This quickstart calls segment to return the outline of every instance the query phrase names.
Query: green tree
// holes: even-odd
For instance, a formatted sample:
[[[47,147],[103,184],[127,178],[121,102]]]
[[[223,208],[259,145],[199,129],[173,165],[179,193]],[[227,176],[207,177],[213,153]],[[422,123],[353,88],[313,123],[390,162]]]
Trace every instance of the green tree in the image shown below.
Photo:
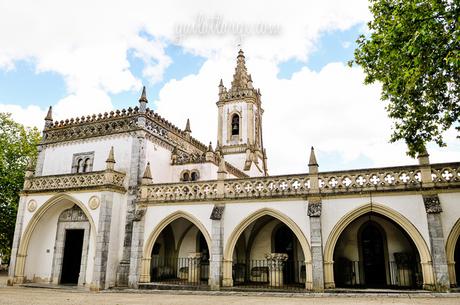
[[[17,123],[12,120],[10,114],[0,113],[0,215],[0,251],[8,260],[10,253],[14,232],[19,197],[19,193],[23,187],[25,170],[29,160],[35,160],[37,153],[37,145],[41,139],[40,134],[37,128],[27,128],[22,125]]]
[[[382,84],[381,99],[389,102],[386,108],[389,116],[394,121],[393,132],[390,141],[404,140],[408,147],[408,154],[413,157],[424,150],[425,143],[433,141],[444,147],[443,132],[452,127],[460,131],[460,105],[459,101],[460,91],[459,87],[460,73],[460,0],[370,0],[370,10],[374,18],[368,25],[370,33],[359,37],[357,41],[358,46],[354,54],[354,59],[350,64],[356,63],[361,66],[366,74],[365,83],[369,84],[378,81]]]

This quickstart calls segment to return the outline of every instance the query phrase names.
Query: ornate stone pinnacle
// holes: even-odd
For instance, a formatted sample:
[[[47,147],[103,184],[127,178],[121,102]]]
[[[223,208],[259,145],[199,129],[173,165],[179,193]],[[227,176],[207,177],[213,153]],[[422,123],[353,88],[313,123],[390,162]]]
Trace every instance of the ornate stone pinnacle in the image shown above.
[[[139,100],[139,102],[143,102],[148,103],[148,100],[146,94],[146,88],[144,85],[143,88],[141,96]]]
[[[52,106],[49,106],[49,108],[47,114],[45,118],[45,121],[49,121],[51,122],[53,121],[52,114]]]
[[[237,65],[235,69],[235,72],[231,86],[231,91],[237,91],[241,89],[249,89],[248,82],[249,84],[249,78],[250,80],[245,63],[245,58],[244,53],[241,49],[238,53],[237,60]]]
[[[210,140],[208,147],[207,152],[213,152],[212,143]]]
[[[227,172],[226,163],[224,158],[222,157],[221,157],[219,162],[218,173],[222,173],[226,174]]]
[[[146,166],[142,179],[142,184],[151,184],[152,180],[151,168],[150,167],[150,162],[147,162]]]
[[[222,77],[220,80],[219,87],[224,87]]]
[[[312,166],[318,166],[318,165],[315,154],[313,145],[311,148],[311,151],[309,159],[309,164],[307,165]]]
[[[187,133],[191,133],[190,122],[189,118],[187,118],[186,126],[184,131]]]
[[[108,157],[106,161],[106,168],[109,169],[114,169],[114,165],[116,162],[114,158],[114,149],[112,145],[108,156]]]

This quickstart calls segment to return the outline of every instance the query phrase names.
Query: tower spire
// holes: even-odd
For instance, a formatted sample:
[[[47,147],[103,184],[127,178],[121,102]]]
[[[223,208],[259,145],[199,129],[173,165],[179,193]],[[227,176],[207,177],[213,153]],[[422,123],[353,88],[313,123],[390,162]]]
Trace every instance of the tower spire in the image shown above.
[[[49,106],[49,108],[47,114],[45,118],[45,127],[49,127],[52,123],[53,122],[52,113],[52,106]]]
[[[245,58],[244,53],[241,49],[238,53],[237,60],[237,65],[235,69],[235,72],[233,76],[233,80],[231,84],[231,91],[237,91],[241,89],[249,89],[248,84],[250,77],[249,77],[245,63]]]

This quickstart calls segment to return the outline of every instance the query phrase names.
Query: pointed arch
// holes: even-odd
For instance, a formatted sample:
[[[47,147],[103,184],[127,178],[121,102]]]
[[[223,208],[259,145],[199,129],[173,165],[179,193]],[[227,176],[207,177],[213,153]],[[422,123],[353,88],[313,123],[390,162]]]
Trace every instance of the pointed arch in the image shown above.
[[[87,218],[90,224],[90,229],[92,232],[96,232],[96,227],[91,215],[86,207],[82,202],[71,196],[67,194],[59,194],[53,197],[52,197],[45,202],[34,214],[30,220],[20,239],[16,262],[14,269],[14,279],[15,283],[22,283],[24,280],[24,275],[26,258],[28,253],[28,249],[31,237],[36,227],[47,211],[58,203],[64,200],[71,202],[78,206],[83,212]],[[95,237],[94,233],[90,233],[90,239],[93,239],[93,243]]]
[[[153,230],[150,234],[146,241],[144,248],[141,269],[141,273],[139,282],[144,283],[150,281],[150,272],[151,252],[156,240],[163,230],[163,229],[174,221],[178,219],[183,218],[189,221],[197,227],[202,233],[207,243],[209,249],[211,249],[211,238],[209,233],[202,223],[196,217],[191,214],[184,211],[178,211],[174,212],[163,219]]]
[[[328,237],[324,249],[324,266],[325,288],[335,288],[333,269],[333,257],[335,246],[342,232],[356,219],[370,212],[382,215],[390,219],[400,226],[408,235],[416,246],[420,257],[423,277],[423,284],[424,288],[431,289],[435,287],[433,271],[430,251],[423,237],[414,225],[400,213],[388,207],[381,204],[372,203],[372,205],[369,203],[349,212],[340,219],[333,228]]]
[[[453,286],[457,285],[457,277],[455,269],[455,264],[460,264],[460,262],[455,262],[455,251],[457,242],[459,242],[460,230],[460,219],[458,219],[452,228],[448,236],[446,243],[446,253],[448,268],[450,284]]]
[[[226,286],[233,286],[232,273],[232,268],[233,252],[239,238],[245,229],[252,223],[263,216],[270,216],[284,223],[294,234],[298,240],[302,248],[304,254],[306,267],[306,289],[312,289],[312,260],[311,249],[308,241],[299,226],[288,216],[277,210],[269,208],[263,208],[249,215],[238,224],[230,235],[227,240],[224,252],[223,285]]]

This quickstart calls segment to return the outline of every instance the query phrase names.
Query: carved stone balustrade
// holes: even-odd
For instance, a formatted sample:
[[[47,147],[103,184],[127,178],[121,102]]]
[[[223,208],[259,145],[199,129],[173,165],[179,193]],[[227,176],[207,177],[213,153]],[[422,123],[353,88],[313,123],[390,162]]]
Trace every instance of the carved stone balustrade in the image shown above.
[[[97,171],[84,173],[42,176],[26,178],[23,193],[32,193],[75,190],[84,189],[109,189],[122,192],[125,192],[124,182],[125,174],[114,170],[106,170],[102,171]]]
[[[152,203],[186,201],[225,200],[236,200],[256,198],[303,198],[320,195],[324,197],[367,192],[390,192],[406,190],[420,190],[424,187],[421,178],[420,168],[418,165],[408,166],[363,169],[318,173],[319,185],[319,194],[313,194],[310,188],[310,174],[274,176],[238,179],[228,179],[224,181],[223,194],[219,196],[217,190],[218,181],[204,181],[146,185],[141,187],[141,202]],[[435,188],[460,188],[460,162],[455,163],[431,164],[433,184]]]

